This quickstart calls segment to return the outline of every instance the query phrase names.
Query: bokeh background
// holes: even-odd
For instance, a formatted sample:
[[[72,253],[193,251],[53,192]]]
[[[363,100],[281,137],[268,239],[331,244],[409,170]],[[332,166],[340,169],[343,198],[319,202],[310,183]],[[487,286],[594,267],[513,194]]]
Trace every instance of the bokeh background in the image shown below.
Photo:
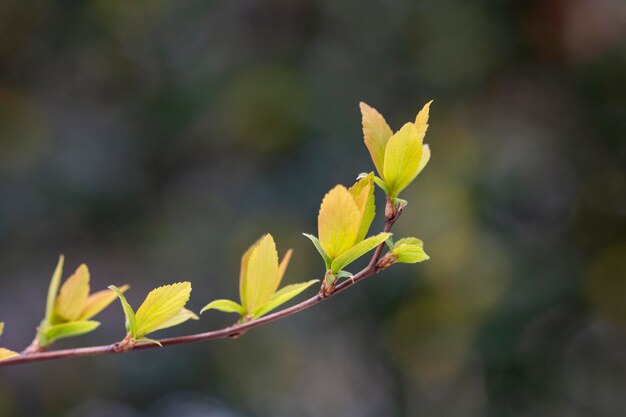
[[[403,196],[411,202],[395,232],[424,239],[431,261],[417,265],[400,265],[315,308],[237,339],[113,356],[52,362],[0,370],[0,417],[403,416],[626,416],[626,3],[622,0],[464,1],[460,0],[382,1],[245,0],[241,1],[112,0],[36,2],[4,0],[0,3],[0,318],[8,323],[1,345],[18,349],[28,344],[43,313],[47,283],[60,252],[67,256],[66,276],[83,261],[90,265],[94,290],[110,284],[132,283],[129,299],[136,305],[153,286],[178,280],[193,281],[192,308],[197,310],[211,299],[237,296],[240,254],[264,232],[273,232],[281,252],[292,246],[296,253],[285,280],[292,282],[321,277],[324,265],[301,232],[315,232],[317,211],[323,194],[337,183],[351,184],[358,173],[374,169],[362,141],[358,103],[361,99],[378,108],[396,130],[432,97],[431,124],[427,137],[434,155],[428,167]],[[58,347],[108,343],[123,337],[123,314],[117,303],[103,313],[101,329],[87,336],[58,343]],[[230,324],[234,317],[214,312],[196,322],[163,332],[163,336],[203,331]]]

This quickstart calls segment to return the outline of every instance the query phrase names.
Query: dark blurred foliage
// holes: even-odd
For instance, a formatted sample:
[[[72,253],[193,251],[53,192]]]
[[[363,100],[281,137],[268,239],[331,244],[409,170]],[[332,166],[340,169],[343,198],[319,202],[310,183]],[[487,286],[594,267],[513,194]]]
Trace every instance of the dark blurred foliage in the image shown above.
[[[293,246],[296,255],[286,277],[291,282],[322,276],[323,266],[311,244],[299,233],[315,231],[318,206],[324,193],[337,183],[351,184],[357,173],[374,169],[362,141],[358,100],[379,108],[396,130],[433,97],[428,141],[434,154],[429,166],[403,196],[411,202],[395,233],[421,237],[432,260],[420,265],[401,265],[312,310],[252,332],[237,341],[220,341],[117,356],[52,362],[0,370],[0,416],[140,417],[258,416],[626,416],[626,9],[624,0],[463,1],[459,0],[327,1],[297,0],[233,1],[114,0],[38,2],[3,0],[0,6],[0,318],[8,323],[2,345],[15,348],[26,345],[43,313],[46,286],[59,253],[67,255],[67,274],[83,261],[90,265],[94,290],[112,283],[132,283],[128,298],[136,305],[153,286],[186,278],[193,282],[192,309],[220,297],[236,297],[240,254],[263,232],[273,232],[281,252]],[[104,324],[92,335],[59,343],[59,347],[107,343],[123,337],[123,316],[117,303],[100,316]],[[212,312],[201,320],[162,334],[191,333],[229,324],[234,317]]]

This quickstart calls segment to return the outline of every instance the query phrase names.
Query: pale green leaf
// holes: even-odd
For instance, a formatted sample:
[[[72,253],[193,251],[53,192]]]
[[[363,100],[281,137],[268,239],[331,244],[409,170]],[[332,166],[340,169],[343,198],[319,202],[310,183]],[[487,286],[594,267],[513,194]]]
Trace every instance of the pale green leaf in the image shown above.
[[[60,254],[58,262],[54,271],[50,282],[47,296],[46,313],[44,322],[48,323],[52,323],[54,314],[54,310],[57,296],[62,276],[64,261],[64,256]]]
[[[385,182],[384,181],[384,180],[376,176],[374,178],[374,183],[385,192],[386,195],[390,195],[391,192],[389,188]]]
[[[269,301],[252,312],[254,318],[258,318],[266,314],[295,297],[320,280],[312,280],[304,283],[293,284],[285,286],[274,294]]]
[[[146,298],[135,314],[136,320],[136,331],[135,338],[140,338],[156,330],[164,323],[176,316],[189,300],[191,291],[191,285],[188,281],[159,287],[151,291]]]
[[[431,153],[430,148],[428,144],[424,144],[422,147],[422,155],[420,161],[420,163],[417,170],[416,177],[423,170],[429,161],[431,157]]]
[[[246,279],[244,298],[241,300],[242,304],[247,311],[252,311],[258,306],[267,302],[278,287],[278,257],[274,240],[270,234],[266,234],[254,247],[248,258],[247,265]]]
[[[304,236],[311,240],[315,247],[316,248],[323,259],[326,267],[326,269],[330,269],[331,263],[331,261],[327,254],[326,254],[319,241],[318,238],[313,235],[305,233],[303,233]]]
[[[391,251],[396,257],[396,262],[407,263],[415,263],[424,261],[429,259],[429,256],[423,251],[423,242],[416,238],[404,238],[397,241]]]
[[[79,320],[87,320],[95,316],[107,307],[117,298],[117,294],[113,291],[109,289],[106,289],[92,294],[88,297],[84,308],[80,315]],[[129,286],[125,285],[119,288],[122,293],[128,290]]]
[[[375,216],[374,179],[374,174],[370,173],[356,182],[349,190],[354,199],[360,214],[360,223],[359,230],[355,239],[355,243],[362,241],[365,237]]]
[[[211,302],[204,307],[200,312],[201,314],[208,310],[212,309],[217,310],[228,313],[236,313],[242,316],[246,315],[245,314],[245,309],[239,304],[233,301],[226,299],[220,299]]]
[[[324,198],[321,205],[318,217],[318,237],[323,249],[330,259],[333,260],[354,245],[360,226],[360,214],[357,206],[350,192],[343,185],[338,185],[327,193]]]
[[[46,343],[44,344],[49,344],[59,339],[81,335],[95,330],[101,323],[94,321],[71,321],[73,322],[64,323],[47,327],[44,332]]]
[[[381,243],[383,243],[392,233],[380,233],[380,234],[367,238],[344,253],[335,259],[332,264],[331,271],[335,274],[351,263],[373,249]]]
[[[176,326],[181,324],[189,320],[197,320],[200,318],[193,312],[183,307],[178,314],[169,320],[162,324],[156,329],[154,331],[160,330]]]
[[[386,145],[393,133],[382,115],[375,109],[361,101],[360,108],[362,115],[362,124],[364,140],[377,170],[382,175],[383,171]]]
[[[74,321],[79,318],[86,304],[90,289],[89,283],[90,279],[89,270],[85,264],[81,264],[76,270],[64,283],[61,287],[59,294],[56,300],[55,308],[55,312],[58,316],[67,321]]]
[[[152,343],[158,345],[159,347],[163,347],[161,342],[157,340],[144,337],[137,339],[137,342],[140,343]]]
[[[126,330],[134,337],[136,336],[137,324],[136,320],[136,316],[132,308],[126,299],[124,295],[122,290],[113,285],[107,287],[115,292],[119,299],[121,303],[126,319]]]
[[[385,156],[384,174],[383,177],[390,190],[390,197],[396,197],[416,177],[422,154],[422,141],[414,124],[412,123],[406,123],[399,131],[392,136],[387,145]]]

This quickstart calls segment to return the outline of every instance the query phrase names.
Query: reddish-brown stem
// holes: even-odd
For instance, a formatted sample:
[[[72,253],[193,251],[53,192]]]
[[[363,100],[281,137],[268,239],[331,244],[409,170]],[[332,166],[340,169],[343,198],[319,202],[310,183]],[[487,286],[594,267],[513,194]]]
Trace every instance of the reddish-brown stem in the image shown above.
[[[379,271],[378,263],[385,243],[381,243],[376,249],[368,265],[362,270],[357,273],[350,279],[344,281],[337,285],[332,293],[324,295],[320,293],[308,299],[293,306],[251,321],[208,332],[158,340],[163,347],[200,341],[230,338],[236,338],[249,330],[292,315],[316,305],[354,285],[365,278],[375,274]],[[130,349],[120,349],[120,342],[114,344],[98,346],[42,352],[29,353],[0,361],[0,367],[36,362],[63,358],[92,356],[155,348],[159,346],[153,343],[138,343]],[[389,232],[401,213],[397,212],[391,217],[386,219],[383,232]],[[393,203],[388,199],[387,206]]]

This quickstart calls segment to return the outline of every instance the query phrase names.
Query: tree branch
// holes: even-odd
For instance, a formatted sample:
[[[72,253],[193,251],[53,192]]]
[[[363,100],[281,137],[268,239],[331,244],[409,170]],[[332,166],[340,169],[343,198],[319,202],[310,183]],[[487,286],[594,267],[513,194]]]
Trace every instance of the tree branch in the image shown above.
[[[159,341],[163,347],[194,342],[239,337],[251,329],[282,319],[314,306],[354,285],[364,279],[379,272],[378,262],[381,256],[385,244],[383,241],[376,249],[368,265],[349,279],[344,281],[337,285],[332,293],[325,295],[321,292],[310,298],[293,306],[251,321],[217,330],[203,333],[164,339]],[[123,353],[125,349],[120,349],[120,342],[114,344],[43,352],[29,353],[0,361],[0,367],[57,359],[82,357],[118,353]],[[386,219],[383,232],[390,232],[401,213],[393,204],[390,199],[387,199],[386,213]],[[156,348],[160,346],[153,343],[138,343],[130,351]]]

